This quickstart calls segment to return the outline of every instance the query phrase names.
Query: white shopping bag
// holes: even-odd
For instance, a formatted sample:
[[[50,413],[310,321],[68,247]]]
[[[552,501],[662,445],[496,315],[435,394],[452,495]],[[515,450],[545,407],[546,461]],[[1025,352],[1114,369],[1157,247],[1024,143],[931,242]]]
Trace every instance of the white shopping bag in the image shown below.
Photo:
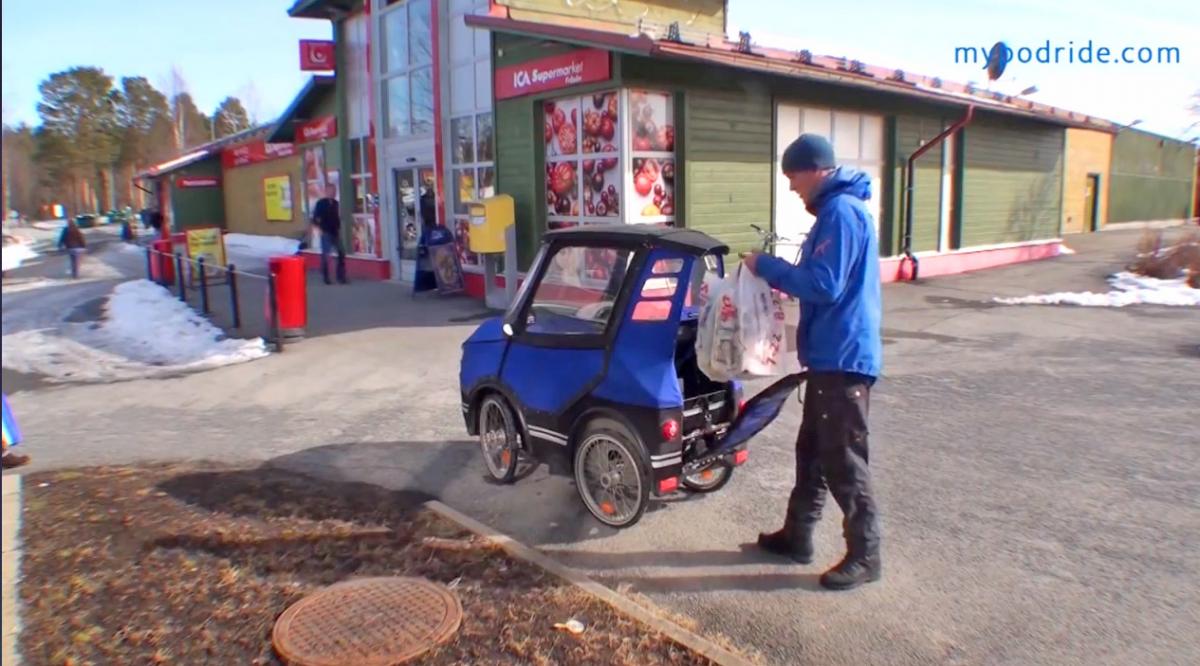
[[[724,278],[706,277],[702,292],[702,305],[696,346],[698,366],[713,381],[724,382],[740,377],[782,375],[786,369],[782,361],[787,348],[784,344],[785,326],[782,304],[778,293],[772,290],[764,280],[739,267],[738,271]]]
[[[740,357],[736,342],[736,332],[737,320],[733,297],[736,287],[736,280],[732,275],[721,278],[712,273],[705,277],[700,299],[702,303],[697,340],[697,360],[700,370],[712,380],[720,382],[730,381],[740,370]]]
[[[781,358],[787,350],[784,342],[785,328],[785,317],[781,299],[778,292],[771,289],[766,281],[739,267],[737,278],[735,302],[738,314],[738,338],[742,353],[740,374],[755,376],[768,376],[782,374],[784,370]]]

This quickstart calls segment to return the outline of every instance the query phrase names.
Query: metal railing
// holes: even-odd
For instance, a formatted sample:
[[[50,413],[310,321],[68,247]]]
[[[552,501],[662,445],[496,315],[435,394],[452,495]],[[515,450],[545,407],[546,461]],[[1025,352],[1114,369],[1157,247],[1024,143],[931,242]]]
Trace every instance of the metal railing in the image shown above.
[[[213,271],[223,274],[228,291],[233,329],[241,330],[243,321],[239,285],[240,278],[262,280],[266,282],[268,294],[268,342],[273,344],[277,353],[284,350],[284,337],[280,324],[279,300],[277,294],[277,275],[270,272],[266,275],[240,270],[232,262],[224,266],[207,263],[203,257],[193,259],[178,252],[164,253],[147,246],[146,251],[147,279],[168,288],[174,288],[180,300],[188,304],[188,281],[198,291],[201,315],[211,318],[210,289],[218,285],[210,284],[209,273]],[[155,255],[173,261],[173,285],[161,279],[165,271],[160,264],[157,277],[155,269]],[[184,269],[185,262],[188,266],[186,277]]]

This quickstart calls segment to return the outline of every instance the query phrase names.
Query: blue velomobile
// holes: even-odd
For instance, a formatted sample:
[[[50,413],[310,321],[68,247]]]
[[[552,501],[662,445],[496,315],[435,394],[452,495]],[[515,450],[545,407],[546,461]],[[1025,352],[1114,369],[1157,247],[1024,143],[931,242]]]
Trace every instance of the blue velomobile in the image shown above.
[[[545,462],[555,472],[572,474],[584,504],[598,520],[618,528],[640,520],[652,493],[663,496],[682,487],[697,492],[717,491],[729,481],[734,467],[746,461],[745,442],[777,416],[785,400],[802,378],[788,375],[744,405],[739,382],[712,382],[696,366],[695,343],[704,274],[711,270],[722,276],[728,246],[701,232],[648,225],[592,225],[548,232],[525,280],[505,316],[485,321],[464,343],[460,372],[462,407],[468,431],[479,437],[488,472],[500,482],[513,481],[520,458]]]

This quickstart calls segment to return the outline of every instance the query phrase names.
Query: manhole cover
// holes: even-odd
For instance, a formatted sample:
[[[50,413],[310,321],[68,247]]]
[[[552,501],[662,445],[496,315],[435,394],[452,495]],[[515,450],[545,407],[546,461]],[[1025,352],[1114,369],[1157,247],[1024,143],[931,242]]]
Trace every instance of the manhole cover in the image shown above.
[[[286,610],[275,623],[272,639],[277,652],[290,666],[369,666],[398,664],[418,656],[448,639],[458,630],[462,617],[461,604],[455,595],[443,586],[424,579],[389,577],[359,579],[333,585],[306,597]]]

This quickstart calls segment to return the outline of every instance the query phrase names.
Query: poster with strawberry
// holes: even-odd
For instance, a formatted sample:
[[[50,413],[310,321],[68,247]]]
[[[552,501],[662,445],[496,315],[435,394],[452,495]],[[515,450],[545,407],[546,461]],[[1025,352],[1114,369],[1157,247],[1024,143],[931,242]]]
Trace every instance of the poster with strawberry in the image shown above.
[[[629,95],[629,120],[632,130],[630,134],[633,177],[633,191],[630,197],[634,221],[648,223],[672,223],[675,215],[675,178],[676,174],[674,117],[672,97],[666,93],[632,90]]]

